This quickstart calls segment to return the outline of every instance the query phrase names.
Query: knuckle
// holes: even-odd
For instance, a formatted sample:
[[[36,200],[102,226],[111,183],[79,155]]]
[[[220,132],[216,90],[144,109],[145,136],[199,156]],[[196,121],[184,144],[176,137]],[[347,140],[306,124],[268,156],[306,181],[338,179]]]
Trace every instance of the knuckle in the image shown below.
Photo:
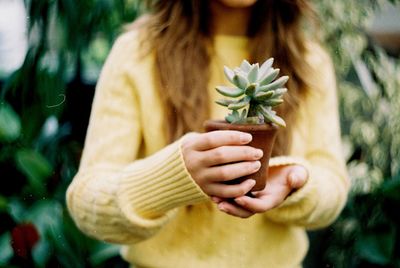
[[[224,188],[222,188],[220,192],[220,196],[224,198],[230,198],[230,194],[229,190],[228,190]]]
[[[225,168],[221,167],[220,169],[219,167],[218,175],[221,179],[226,180],[230,178],[230,172]]]
[[[207,134],[202,135],[202,139],[204,144],[208,147],[211,147],[212,143],[212,137],[211,139],[210,135],[205,135],[210,133],[205,133]]]
[[[238,133],[234,132],[230,132],[229,134],[229,138],[230,142],[235,143],[240,140]]]
[[[213,152],[213,156],[212,156],[214,160],[215,161],[220,162],[224,160],[225,156],[221,149],[218,149]]]

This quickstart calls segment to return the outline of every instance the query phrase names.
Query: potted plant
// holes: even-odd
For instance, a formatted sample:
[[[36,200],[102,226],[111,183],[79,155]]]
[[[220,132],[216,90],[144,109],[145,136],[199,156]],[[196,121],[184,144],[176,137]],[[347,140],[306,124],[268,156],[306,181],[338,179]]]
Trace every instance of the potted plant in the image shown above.
[[[205,127],[206,131],[221,130],[236,130],[249,133],[254,137],[249,145],[256,148],[262,149],[264,153],[261,162],[261,167],[257,173],[229,182],[232,183],[237,183],[250,177],[256,180],[256,184],[251,191],[257,191],[265,188],[268,171],[268,165],[278,128],[286,126],[285,122],[272,108],[284,102],[282,97],[287,90],[284,86],[290,77],[284,76],[277,79],[280,70],[272,68],[273,58],[266,60],[260,67],[258,63],[250,64],[247,60],[243,60],[240,66],[233,69],[233,70],[225,66],[224,71],[226,77],[233,85],[233,87],[217,86],[216,89],[220,94],[229,98],[216,101],[217,104],[227,107],[232,112],[225,117],[225,121],[209,120],[205,122]]]

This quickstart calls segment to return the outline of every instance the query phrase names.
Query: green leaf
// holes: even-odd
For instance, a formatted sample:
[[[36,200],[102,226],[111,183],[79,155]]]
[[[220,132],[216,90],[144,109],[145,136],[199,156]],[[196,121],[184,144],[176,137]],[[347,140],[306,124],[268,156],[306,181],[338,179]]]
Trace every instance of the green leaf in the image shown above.
[[[260,77],[260,84],[261,86],[266,85],[273,81],[278,75],[280,71],[280,69],[271,69],[271,70],[264,75],[265,76]]]
[[[259,106],[258,113],[259,111],[260,115],[264,117],[264,119],[265,123],[270,122],[277,124],[277,125],[282,127],[286,127],[286,124],[284,120],[275,114],[275,112],[271,110],[261,106]]]
[[[248,124],[260,124],[260,118],[256,116],[252,116],[254,117],[248,117],[244,119],[245,123]]]
[[[244,92],[242,89],[238,88],[234,88],[222,86],[218,86],[215,88],[221,95],[229,97],[237,97],[241,96]]]
[[[30,184],[35,191],[39,194],[44,195],[46,187],[45,189],[46,180],[52,173],[52,168],[49,162],[38,152],[28,149],[22,149],[16,152],[15,159],[18,168],[22,173],[26,175]]]
[[[246,73],[250,71],[252,67],[252,66],[247,60],[243,60],[240,66],[240,69],[244,72]]]
[[[245,91],[245,95],[250,96],[254,96],[254,93],[255,95],[257,85],[253,83],[254,84],[251,84],[247,87]]]
[[[237,72],[236,72],[233,78],[233,82],[237,87],[241,89],[245,89],[247,87],[248,83],[248,82],[247,78],[246,78]]]
[[[252,83],[256,82],[258,77],[259,69],[259,67],[258,62],[256,65],[255,63],[249,72],[247,77],[249,82]]]
[[[223,106],[228,107],[229,105],[230,104],[235,102],[235,100],[221,99],[214,102],[216,102],[216,103]]]
[[[287,76],[283,76],[281,77],[275,81],[267,85],[260,87],[260,91],[265,91],[274,90],[280,88],[288,81],[289,77]]]
[[[251,98],[247,96],[244,98],[243,98],[236,102],[228,105],[228,109],[233,110],[238,110],[242,108],[243,108],[249,104]]]
[[[19,117],[9,104],[5,103],[1,103],[0,106],[0,141],[6,142],[10,142],[15,140],[20,136],[21,132],[21,122]]]
[[[255,99],[260,101],[265,100],[270,98],[274,95],[274,91],[270,90],[271,91],[263,92],[259,92],[255,94]]]
[[[232,83],[234,83],[233,78],[235,74],[229,67],[225,66],[224,67],[224,73],[227,79]]]
[[[228,123],[233,123],[235,121],[235,117],[231,114],[230,114],[226,116],[225,119]]]
[[[240,115],[240,118],[243,119],[247,117],[247,109],[243,109]]]
[[[272,67],[274,60],[274,58],[270,58],[264,62],[261,66],[259,70],[260,77],[264,77],[267,73],[268,72],[269,72],[271,67]]]
[[[265,101],[265,105],[273,107],[281,104],[284,102],[283,99],[268,99],[270,100]]]
[[[238,111],[237,110],[233,110],[232,113],[225,117],[226,121],[230,123],[234,123],[240,121],[240,115]]]
[[[287,92],[287,88],[279,88],[275,90],[273,96],[274,97],[280,97]]]

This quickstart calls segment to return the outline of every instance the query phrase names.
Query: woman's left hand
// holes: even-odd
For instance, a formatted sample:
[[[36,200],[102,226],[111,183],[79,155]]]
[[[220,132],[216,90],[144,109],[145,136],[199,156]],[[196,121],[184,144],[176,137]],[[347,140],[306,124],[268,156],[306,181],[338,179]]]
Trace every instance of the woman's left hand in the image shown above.
[[[302,165],[287,165],[285,166],[269,167],[269,174],[266,187],[262,191],[252,192],[254,197],[246,196],[238,197],[231,201],[217,197],[212,197],[213,201],[218,204],[218,209],[230,215],[242,218],[247,218],[257,213],[262,213],[278,206],[294,191],[302,187],[306,182],[308,178],[308,172]]]

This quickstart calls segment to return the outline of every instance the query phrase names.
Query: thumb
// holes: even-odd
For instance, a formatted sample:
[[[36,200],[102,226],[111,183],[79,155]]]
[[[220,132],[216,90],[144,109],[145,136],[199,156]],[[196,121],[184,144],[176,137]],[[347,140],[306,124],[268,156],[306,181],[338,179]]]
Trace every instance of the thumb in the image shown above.
[[[303,166],[297,165],[292,168],[293,169],[289,172],[288,179],[288,183],[290,187],[294,189],[298,189],[302,187],[307,181],[308,177],[308,173],[306,169]]]

